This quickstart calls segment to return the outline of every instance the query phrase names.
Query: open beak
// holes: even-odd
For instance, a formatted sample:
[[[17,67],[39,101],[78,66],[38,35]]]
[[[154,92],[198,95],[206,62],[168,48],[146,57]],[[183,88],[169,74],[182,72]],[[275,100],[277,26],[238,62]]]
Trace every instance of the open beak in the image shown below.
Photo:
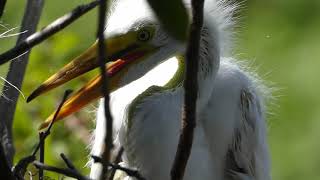
[[[117,90],[120,86],[121,77],[126,73],[130,66],[132,66],[146,57],[156,50],[157,48],[153,46],[144,44],[137,42],[136,37],[137,37],[136,32],[129,32],[129,33],[107,39],[106,44],[106,48],[108,56],[106,62],[107,62],[106,71],[107,75],[109,78],[108,88],[110,92]],[[42,84],[27,98],[27,102],[29,102],[38,96],[51,90],[83,74],[99,66],[99,63],[97,57],[98,52],[97,41],[89,48],[86,51],[66,65]],[[101,87],[102,85],[102,79],[100,74],[91,80],[66,101],[60,111],[56,119],[59,120],[79,110],[91,102],[101,97],[102,97]],[[38,128],[42,129],[48,126],[52,120],[53,114]]]

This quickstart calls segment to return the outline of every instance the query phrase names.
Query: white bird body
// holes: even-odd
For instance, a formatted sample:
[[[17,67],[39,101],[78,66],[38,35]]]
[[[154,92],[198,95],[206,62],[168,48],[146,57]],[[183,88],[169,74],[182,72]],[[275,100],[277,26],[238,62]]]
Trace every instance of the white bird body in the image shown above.
[[[114,141],[116,145],[124,148],[123,163],[126,167],[137,169],[147,180],[170,180],[170,171],[176,151],[180,129],[184,91],[183,86],[185,67],[184,57],[186,44],[171,38],[161,26],[146,0],[117,0],[109,15],[106,31],[106,45],[108,52],[107,74],[109,78],[109,90],[112,91],[110,104],[112,115],[114,119]],[[265,110],[263,92],[265,90],[258,79],[228,55],[232,38],[233,12],[237,7],[231,4],[227,4],[225,0],[205,0],[204,22],[201,32],[198,75],[197,123],[192,150],[185,174],[184,180],[270,180],[270,168],[265,126]],[[96,43],[51,77],[30,95],[28,101],[98,66]],[[90,102],[101,97],[102,79],[98,76],[89,82],[65,102],[56,118],[60,119],[80,109]],[[98,112],[92,154],[98,156],[102,155],[105,131],[105,120],[102,105]],[[92,164],[91,178],[97,179],[101,168],[98,164]],[[50,118],[40,128],[46,127],[51,122]],[[190,0],[185,0],[187,5]]]
[[[222,58],[218,72],[212,84],[214,88],[204,107],[199,106],[197,116],[197,125],[191,154],[184,179],[187,180],[202,179],[259,180],[270,180],[269,158],[265,132],[265,126],[262,101],[257,93],[260,84],[230,58]],[[140,79],[135,81],[111,94],[111,109],[115,124],[115,142],[122,145],[125,149],[125,166],[137,169],[148,179],[157,180],[169,179],[170,169],[175,155],[180,129],[180,123],[184,89],[180,86],[176,89],[154,94],[143,100],[138,106],[145,111],[138,111],[133,118],[131,128],[128,129],[128,110],[131,103],[137,96],[151,86],[164,86],[173,75],[178,63],[176,58],[171,58],[151,71]],[[103,106],[101,105],[98,112],[95,140],[92,153],[98,156],[101,152],[104,134],[104,120]],[[227,170],[227,154],[229,150],[235,153],[236,164],[241,167],[242,173],[232,169]],[[244,107],[245,102],[241,102],[246,93],[250,96],[248,107]],[[91,176],[98,175],[99,165],[93,165]],[[240,132],[241,142],[237,142],[235,135],[236,131]],[[235,145],[240,149],[233,149]]]
[[[200,52],[198,81],[199,87],[199,94],[197,102],[197,126],[195,130],[193,146],[191,154],[184,177],[185,180],[210,180],[214,179],[221,180],[270,180],[270,173],[269,158],[264,117],[265,113],[260,82],[243,68],[236,63],[232,58],[223,57],[228,50],[230,35],[228,29],[233,24],[231,12],[234,11],[234,6],[226,6],[223,1],[208,1],[205,5],[204,25],[202,35]],[[123,146],[124,152],[123,163],[130,168],[137,169],[146,179],[155,180],[165,180],[170,179],[170,171],[176,151],[180,129],[184,90],[180,81],[167,86],[167,83],[175,76],[175,72],[184,68],[178,61],[182,59],[174,57],[149,71],[151,65],[141,63],[134,72],[129,69],[122,81],[131,82],[111,94],[111,110],[114,120],[114,133],[115,143],[119,146]],[[92,154],[101,156],[104,133],[104,119],[103,106],[100,106],[97,117],[97,123]],[[123,18],[118,13],[122,9],[134,6],[131,2],[119,0],[118,6],[115,6],[115,13],[111,15],[109,24],[111,33],[117,29],[122,29],[119,24],[113,26],[115,20]],[[138,6],[146,6],[144,1],[134,1],[138,9],[134,12],[141,16],[148,16],[149,12],[143,9],[140,14]],[[96,164],[92,166],[91,177],[95,178],[101,167]],[[149,72],[137,80],[132,82],[132,77],[138,72]],[[134,13],[130,18],[139,19]],[[123,23],[128,23],[135,20],[129,20]],[[171,52],[168,48],[164,51]]]

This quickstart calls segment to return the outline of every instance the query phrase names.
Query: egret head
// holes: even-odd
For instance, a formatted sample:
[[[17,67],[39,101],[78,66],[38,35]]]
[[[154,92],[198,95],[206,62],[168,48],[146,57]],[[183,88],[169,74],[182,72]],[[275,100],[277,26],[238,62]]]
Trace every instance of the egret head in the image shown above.
[[[144,0],[133,1],[131,0],[120,0],[111,11],[105,32],[105,41],[107,54],[106,65],[106,69],[109,80],[109,91],[112,92],[141,77],[151,69],[165,60],[179,53],[183,53],[185,47],[183,43],[174,39],[163,30],[150,8]],[[36,97],[77,77],[99,66],[98,57],[98,43],[96,42],[83,53],[77,57],[52,76],[41,85],[31,94],[27,100],[28,102]],[[67,101],[61,111],[58,120],[78,110],[87,104],[101,97],[101,88],[102,82],[99,74],[71,97]]]
[[[185,51],[185,43],[176,40],[167,34],[167,33],[161,26],[155,15],[149,6],[146,0],[116,0],[110,8],[105,33],[105,41],[107,54],[106,63],[107,76],[109,77],[109,91],[112,92],[141,77],[154,67],[167,59],[176,55],[182,55]],[[232,37],[228,30],[233,26],[232,13],[236,6],[226,6],[223,0],[213,0],[205,2],[204,17],[204,24],[201,35],[200,46],[199,79],[209,73],[216,72],[218,68],[220,55],[228,51],[228,39]],[[94,44],[47,80],[32,93],[27,100],[28,102],[36,97],[73,79],[99,66],[97,46],[97,41]],[[67,101],[60,112],[57,119],[60,119],[80,109],[89,103],[97,99],[102,96],[101,89],[102,81],[99,74],[71,97]],[[42,127],[45,127],[51,119],[50,116],[46,122]],[[203,84],[210,84],[213,79],[207,79],[208,83]],[[209,87],[204,86],[200,86],[205,90]]]
[[[129,83],[139,78],[145,74],[158,64],[180,52],[183,53],[184,49],[184,43],[178,41],[171,37],[167,33],[162,27],[146,0],[139,0],[135,1],[129,0],[116,0],[113,6],[111,6],[106,25],[105,33],[107,48],[107,54],[111,55],[118,54],[122,57],[115,57],[115,59],[107,59],[113,61],[108,64],[112,64],[118,58],[125,60],[127,57],[128,59],[119,70],[117,78],[117,82],[113,81],[111,85],[113,87],[109,90],[112,91]],[[115,43],[111,42],[115,39]]]

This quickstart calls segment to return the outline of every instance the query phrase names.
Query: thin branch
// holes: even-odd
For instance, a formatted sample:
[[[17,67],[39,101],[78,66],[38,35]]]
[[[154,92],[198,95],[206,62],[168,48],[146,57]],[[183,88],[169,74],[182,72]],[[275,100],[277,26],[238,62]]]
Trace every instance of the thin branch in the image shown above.
[[[15,179],[11,170],[10,166],[9,166],[6,158],[5,155],[2,145],[2,143],[0,143],[0,168],[1,172],[0,175],[0,179],[12,180],[16,180]]]
[[[204,0],[192,0],[192,7],[193,19],[192,21],[186,55],[186,78],[184,82],[185,95],[184,96],[185,104],[184,102],[181,132],[178,145],[176,154],[173,165],[171,171],[171,180],[182,180],[183,178],[187,163],[191,152],[193,139],[194,130],[196,126],[196,104],[198,89],[197,75],[198,73],[198,63],[200,42],[200,38],[201,30],[203,23],[203,12]]]
[[[68,168],[71,169],[75,170],[76,169],[72,162],[62,153],[60,155],[61,157],[64,161]]]
[[[31,155],[21,159],[14,168],[13,172],[16,178],[17,177],[19,179],[23,178],[24,175],[29,164],[36,160],[36,154],[39,150],[40,149],[42,144],[45,144],[45,140],[48,136],[50,133],[52,126],[53,128],[53,123],[57,117],[63,105],[67,99],[67,98],[72,92],[72,90],[66,90],[64,94],[63,98],[56,111],[54,115],[53,119],[50,123],[49,127],[47,128],[45,132],[44,131],[40,137],[39,142],[37,146]]]
[[[84,176],[78,171],[70,160],[62,153],[60,155],[63,160],[67,166],[69,168],[60,168],[52,166],[46,165],[43,162],[35,161],[33,163],[36,167],[37,169],[38,167],[39,172],[45,170],[54,172],[78,179],[79,180],[88,180],[90,179],[85,176]]]
[[[69,13],[59,18],[44,28],[40,31],[33,34],[23,41],[22,41],[15,47],[0,55],[0,65],[1,65],[11,60],[29,50],[38,44],[47,39],[54,34],[58,32],[66,27],[83,15],[90,11],[91,10],[99,4],[99,0],[96,0],[88,4],[78,6]]]
[[[124,172],[129,176],[134,177],[139,180],[147,180],[136,170],[132,170],[121,166],[116,164],[112,164],[110,163],[111,168],[116,170],[120,170]]]
[[[51,128],[52,128],[55,121],[61,109],[66,101],[68,97],[72,92],[72,90],[66,90],[64,94],[63,98],[56,111],[51,122],[50,123],[48,127],[41,137],[40,141],[33,153],[32,156],[35,156],[39,149],[40,149],[41,143],[41,142],[45,141],[45,138],[46,140],[47,136],[49,136],[51,132]]]
[[[104,149],[102,155],[103,159],[107,162],[110,162],[110,157],[113,146],[112,130],[113,122],[110,111],[109,106],[109,101],[108,80],[106,75],[105,64],[105,63],[107,55],[104,34],[105,25],[106,17],[107,4],[106,0],[100,0],[100,4],[99,9],[97,37],[98,37],[98,49],[99,47],[98,55],[99,63],[102,79],[102,88],[101,90],[103,94],[104,98],[104,109],[106,125],[105,130],[106,133],[104,139]],[[100,179],[106,179],[107,177],[107,173],[104,168],[101,175],[100,174]]]
[[[16,166],[14,167],[13,172],[14,176],[18,179],[20,180],[24,180],[24,175],[26,172],[27,168],[29,164],[36,160],[36,157],[31,155],[32,156],[23,157],[25,158],[20,159]]]
[[[146,180],[137,170],[133,170],[128,168],[123,167],[119,165],[106,162],[105,160],[97,156],[91,156],[95,162],[98,162],[102,164],[104,169],[108,169],[108,167],[110,167],[115,170],[120,170],[126,173],[128,176],[133,177],[139,180]]]
[[[45,136],[44,132],[40,132],[39,134],[40,154],[40,158],[39,158],[41,163],[44,163],[45,151],[45,141],[43,136]],[[43,180],[44,178],[44,173],[42,169],[39,169],[39,180]]]
[[[6,0],[1,0],[0,3],[0,19],[2,16],[5,8],[6,2]]]
[[[17,61],[13,61],[10,66],[6,79],[5,85],[3,86],[2,95],[0,98],[0,112],[1,120],[5,123],[8,134],[3,134],[3,132],[0,132],[0,135],[3,140],[2,143],[5,143],[6,140],[6,146],[4,146],[5,153],[11,166],[14,154],[14,149],[12,137],[12,129],[13,119],[19,94],[14,88],[21,89],[22,84],[28,62],[29,57],[29,53],[27,53],[20,57]],[[19,35],[16,45],[20,43],[35,31],[41,15],[43,4],[43,0],[29,0],[27,2],[21,27],[21,32],[28,30],[27,32]],[[12,84],[16,87],[13,87],[9,84]],[[6,135],[6,139],[2,138]],[[10,98],[10,101],[6,100]]]
[[[112,160],[113,164],[118,164],[121,160],[122,155],[124,151],[124,148],[121,146],[122,147],[118,148],[118,151],[113,161]],[[114,178],[114,177],[116,170],[114,169],[112,169],[110,173],[109,180],[113,180]]]
[[[90,180],[90,179],[82,175],[77,171],[73,169],[67,168],[60,168],[52,166],[47,165],[42,163],[38,161],[34,161],[33,164],[34,164],[36,168],[45,170],[54,172],[65,175],[66,176],[74,178],[80,180]]]
[[[63,99],[59,105],[55,113],[53,118],[45,132],[41,132],[39,137],[39,142],[33,153],[31,155],[20,160],[17,165],[14,169],[14,174],[19,180],[23,180],[23,177],[26,171],[28,165],[33,162],[34,165],[38,168],[39,172],[39,179],[43,179],[43,172],[44,170],[51,171],[81,180],[88,180],[90,179],[82,175],[81,174],[75,167],[71,161],[62,153],[60,155],[63,160],[67,166],[69,168],[61,168],[45,165],[43,161],[44,161],[44,147],[46,138],[50,135],[51,128],[53,127],[53,124],[57,117],[63,105],[66,101],[68,97],[72,92],[71,90],[66,90],[64,94]],[[40,162],[36,160],[36,154],[39,150],[40,148]]]

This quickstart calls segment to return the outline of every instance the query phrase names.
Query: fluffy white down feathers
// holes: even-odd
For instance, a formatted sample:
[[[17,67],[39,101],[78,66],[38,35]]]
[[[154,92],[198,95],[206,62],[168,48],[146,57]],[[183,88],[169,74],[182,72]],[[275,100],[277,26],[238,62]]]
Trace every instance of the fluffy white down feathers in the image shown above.
[[[199,80],[199,94],[197,114],[197,125],[193,147],[184,180],[206,179],[229,180],[270,180],[270,166],[265,124],[264,87],[257,78],[242,65],[238,65],[235,59],[228,57],[232,44],[233,13],[236,9],[236,5],[228,4],[223,0],[206,0],[205,7],[205,21],[204,28],[208,31],[203,33],[200,59]],[[162,180],[169,179],[170,170],[177,146],[184,90],[181,85],[169,90],[165,90],[146,96],[138,103],[133,117],[128,116],[132,101],[145,92],[151,87],[155,86],[162,87],[171,79],[178,68],[177,58],[173,57],[177,54],[181,54],[185,52],[176,52],[170,58],[154,68],[145,66],[151,70],[139,79],[130,83],[111,94],[111,111],[114,118],[114,141],[117,146],[123,146],[125,150],[123,158],[123,164],[130,168],[138,169],[147,179],[156,180]],[[145,0],[118,0],[112,8],[109,18],[106,33],[107,37],[111,34],[122,34],[128,32],[131,24],[138,21],[157,20]],[[92,154],[101,155],[103,139],[105,132],[103,106],[100,106],[98,112]],[[95,163],[91,168],[91,178],[97,178],[98,172],[102,169]],[[128,121],[132,122],[132,126],[128,128]],[[208,65],[210,74],[205,69]]]

